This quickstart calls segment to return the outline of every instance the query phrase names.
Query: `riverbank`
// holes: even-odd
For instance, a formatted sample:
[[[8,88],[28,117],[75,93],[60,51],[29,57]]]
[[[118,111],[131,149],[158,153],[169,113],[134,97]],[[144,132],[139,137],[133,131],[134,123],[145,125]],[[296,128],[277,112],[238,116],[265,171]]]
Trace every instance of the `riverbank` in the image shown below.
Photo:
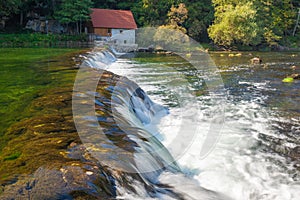
[[[241,46],[224,47],[216,45],[212,43],[200,43],[203,48],[209,51],[230,51],[228,52],[235,51],[240,51],[245,52],[250,51],[269,52],[274,52],[278,51],[283,52],[289,52],[300,51],[300,43],[296,42],[289,42],[289,44],[283,45],[279,45],[271,47],[272,46],[263,45],[255,47],[251,46],[245,46],[239,45]]]
[[[73,48],[89,48],[94,46],[94,42],[89,41],[89,38],[87,34],[70,35],[64,34],[54,34],[32,33],[6,33],[0,33],[0,48],[5,48],[24,47],[28,48],[33,47],[50,47]],[[231,47],[224,47],[216,45],[211,42],[207,43],[203,43],[199,42],[200,46],[207,51],[256,51],[264,52],[279,51],[288,51],[286,52],[300,51],[300,44],[297,38],[291,38],[288,40],[286,40],[285,44],[279,44],[276,46],[271,47],[267,45],[251,46],[235,45]]]
[[[94,44],[88,41],[88,36],[85,34],[74,35],[58,34],[53,34],[31,33],[17,33],[15,34],[0,34],[0,47],[4,48],[9,47],[11,48],[16,47],[28,47],[26,48],[33,47],[56,47],[75,48],[90,47]]]

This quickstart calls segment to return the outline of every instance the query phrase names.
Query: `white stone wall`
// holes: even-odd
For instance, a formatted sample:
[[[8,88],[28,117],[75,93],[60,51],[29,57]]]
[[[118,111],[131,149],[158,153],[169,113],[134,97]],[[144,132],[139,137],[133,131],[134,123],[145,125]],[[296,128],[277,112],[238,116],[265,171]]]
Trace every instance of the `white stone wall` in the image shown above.
[[[121,29],[112,29],[112,35],[111,40],[113,40],[115,44],[122,45],[131,44],[135,44],[135,30]]]

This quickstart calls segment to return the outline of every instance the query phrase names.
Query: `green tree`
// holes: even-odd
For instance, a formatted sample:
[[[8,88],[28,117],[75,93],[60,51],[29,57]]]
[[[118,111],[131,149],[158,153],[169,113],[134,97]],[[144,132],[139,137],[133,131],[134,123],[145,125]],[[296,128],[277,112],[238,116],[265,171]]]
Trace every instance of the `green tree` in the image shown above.
[[[183,24],[188,17],[188,11],[186,8],[185,4],[181,3],[176,7],[172,5],[167,15],[168,16],[167,23],[166,25],[162,25],[158,27],[157,31],[154,36],[154,41],[158,42],[163,48],[168,49],[173,49],[177,46],[178,47],[182,46],[183,43],[187,43],[188,41],[188,37],[184,34],[187,32],[185,28],[184,29]]]
[[[15,14],[19,14],[20,16],[20,25],[23,25],[24,13],[28,12],[30,9],[35,8],[38,3],[39,5],[39,1],[37,0],[13,0],[9,1],[1,0],[0,5],[0,17],[3,16],[11,17]]]
[[[230,46],[239,43],[245,45],[256,45],[260,44],[272,46],[277,46],[288,36],[292,34],[293,25],[295,24],[296,15],[297,11],[295,7],[299,1],[285,0],[278,1],[270,0],[244,0],[240,1],[236,0],[213,0],[213,4],[215,9],[215,17],[213,25],[208,28],[209,35],[215,43],[226,46]]]
[[[291,0],[272,1],[270,0],[256,0],[254,4],[256,5],[257,11],[257,19],[258,23],[262,30],[262,35],[265,43],[271,46],[277,46],[284,37],[292,34],[293,24],[294,26],[297,11]]]
[[[112,9],[118,9],[117,4],[118,4],[118,0],[94,0],[94,4],[96,8]]]
[[[141,7],[141,12],[140,12],[142,16],[142,25],[145,26],[158,26],[164,24],[168,17],[167,14],[172,5],[176,5],[177,4],[177,0],[140,0],[142,1],[140,5]]]
[[[167,25],[170,28],[179,30],[183,32],[184,33],[186,33],[186,29],[183,26],[183,24],[188,17],[188,11],[184,3],[181,3],[177,6],[179,7],[172,6],[170,9],[170,10],[167,15],[168,16]]]
[[[90,17],[91,9],[93,6],[93,2],[90,0],[77,0],[74,4],[75,8],[77,11],[76,13],[75,11],[74,17],[73,15],[75,21],[77,25],[77,32],[81,33],[82,29],[82,22],[84,22],[90,20]]]
[[[19,10],[19,6],[21,2],[20,0],[9,0],[11,1],[4,0],[0,0],[0,17],[6,17],[10,16],[10,15],[15,13]]]
[[[215,43],[228,47],[232,46],[233,44],[254,45],[259,44],[261,40],[259,27],[257,23],[256,16],[256,11],[254,7],[252,2],[233,1],[229,4],[219,4],[220,0],[215,0],[212,2],[216,5],[215,10],[215,19],[214,24],[209,27],[208,31],[209,35]]]
[[[188,35],[198,41],[203,41],[208,42],[208,37],[207,30],[208,28],[211,24],[214,18],[214,8],[212,4],[211,0],[203,0],[199,1],[193,0],[185,0],[185,3],[189,12],[189,16],[185,23],[184,24],[188,31]]]
[[[45,16],[48,18],[52,18],[57,3],[56,0],[9,0],[11,1],[0,0],[0,18],[2,17],[6,17],[10,18],[13,17],[17,17],[14,15],[19,15],[19,25],[23,25],[27,16],[27,14],[31,13],[35,13],[41,16]]]
[[[33,0],[23,0],[25,1],[20,1],[19,8],[20,21],[19,22],[22,27],[24,20],[24,15],[28,12],[35,7],[36,7],[36,4],[39,4]]]
[[[114,9],[117,9],[132,10],[134,6],[140,2],[143,2],[140,0],[94,0],[94,4],[96,8]]]
[[[93,2],[90,0],[63,0],[61,4],[59,9],[56,12],[56,17],[59,21],[60,22],[67,25],[71,24],[75,24],[76,26],[76,31],[77,33],[81,33],[82,29],[82,22],[86,21],[90,19],[91,8],[93,7]]]

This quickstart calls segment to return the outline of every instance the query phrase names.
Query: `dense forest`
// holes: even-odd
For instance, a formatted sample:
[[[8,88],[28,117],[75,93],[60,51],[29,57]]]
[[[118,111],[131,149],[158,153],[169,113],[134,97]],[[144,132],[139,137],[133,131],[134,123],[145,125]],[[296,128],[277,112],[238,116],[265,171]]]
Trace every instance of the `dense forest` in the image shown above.
[[[9,0],[11,1],[0,0],[0,17],[2,25],[2,32],[22,30],[28,20],[38,16],[48,19],[54,19],[67,26],[72,26],[76,28],[78,33],[82,31],[82,24],[89,20],[90,8],[126,9],[132,11],[139,27],[154,26],[166,26],[183,31],[196,40],[202,42],[212,42],[217,45],[228,48],[235,46],[246,46],[254,48],[258,48],[264,46],[273,47],[288,46],[299,47],[300,30],[298,30],[297,21],[300,4],[300,0],[203,0],[199,1],[193,0]]]

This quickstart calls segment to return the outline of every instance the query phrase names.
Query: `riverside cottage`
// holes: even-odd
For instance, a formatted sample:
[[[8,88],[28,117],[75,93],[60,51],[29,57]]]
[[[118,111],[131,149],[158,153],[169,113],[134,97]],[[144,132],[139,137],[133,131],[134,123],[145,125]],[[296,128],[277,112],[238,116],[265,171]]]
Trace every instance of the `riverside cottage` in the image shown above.
[[[103,9],[99,9],[93,8],[91,15],[92,29],[92,33],[96,35],[96,40],[110,41],[118,45],[131,45],[135,44],[135,31],[137,28],[137,26],[133,16],[132,12],[128,10],[117,10]]]

